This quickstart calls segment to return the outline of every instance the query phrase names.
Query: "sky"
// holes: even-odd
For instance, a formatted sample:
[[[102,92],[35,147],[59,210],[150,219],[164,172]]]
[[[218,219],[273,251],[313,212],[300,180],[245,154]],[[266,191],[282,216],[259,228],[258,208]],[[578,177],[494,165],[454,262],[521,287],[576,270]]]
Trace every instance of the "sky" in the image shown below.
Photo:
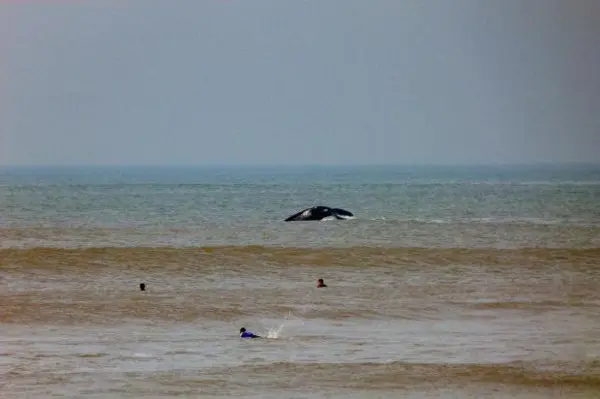
[[[0,1],[0,165],[117,165],[454,164],[568,162],[600,162],[600,23],[600,3],[596,0],[514,0],[490,1],[468,0],[336,0],[193,0]]]

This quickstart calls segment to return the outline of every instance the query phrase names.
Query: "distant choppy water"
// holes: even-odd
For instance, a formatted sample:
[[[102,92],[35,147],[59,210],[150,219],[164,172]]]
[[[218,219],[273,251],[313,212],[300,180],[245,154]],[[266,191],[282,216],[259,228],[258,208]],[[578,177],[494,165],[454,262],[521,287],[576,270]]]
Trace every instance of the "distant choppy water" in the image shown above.
[[[315,168],[170,168],[0,169],[0,397],[136,398],[195,397],[306,398],[448,398],[465,397],[524,398],[599,398],[600,390],[600,167],[482,168],[401,167]],[[284,217],[317,203],[351,210],[357,218],[345,221],[286,223]],[[242,325],[268,338],[249,342],[237,338]],[[325,278],[328,288],[315,288],[315,279]],[[137,289],[140,282],[147,283],[147,291]]]
[[[235,245],[334,246],[345,245],[497,247],[532,246],[597,246],[600,232],[600,167],[480,167],[390,167],[233,168],[162,168],[0,169],[0,196],[2,247],[12,246],[193,245]],[[355,213],[357,219],[343,223],[299,224],[280,223],[284,218],[298,210],[318,204],[345,208]]]

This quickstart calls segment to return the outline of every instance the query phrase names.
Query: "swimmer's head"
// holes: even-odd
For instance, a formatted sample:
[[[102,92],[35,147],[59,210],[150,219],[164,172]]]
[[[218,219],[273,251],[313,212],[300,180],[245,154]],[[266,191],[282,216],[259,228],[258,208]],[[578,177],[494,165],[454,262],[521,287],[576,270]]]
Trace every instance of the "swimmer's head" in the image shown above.
[[[246,331],[246,330],[243,326],[240,330],[240,333],[242,333]]]

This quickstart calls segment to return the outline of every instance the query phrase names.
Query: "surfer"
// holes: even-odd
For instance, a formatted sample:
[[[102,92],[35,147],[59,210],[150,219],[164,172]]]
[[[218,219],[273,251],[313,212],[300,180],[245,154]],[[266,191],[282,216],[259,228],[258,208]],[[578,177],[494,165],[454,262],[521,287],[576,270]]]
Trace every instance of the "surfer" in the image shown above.
[[[324,279],[320,278],[318,279],[317,288],[324,288],[328,286],[324,283]]]
[[[246,330],[243,326],[240,330],[240,338],[262,338],[262,337],[251,332]]]

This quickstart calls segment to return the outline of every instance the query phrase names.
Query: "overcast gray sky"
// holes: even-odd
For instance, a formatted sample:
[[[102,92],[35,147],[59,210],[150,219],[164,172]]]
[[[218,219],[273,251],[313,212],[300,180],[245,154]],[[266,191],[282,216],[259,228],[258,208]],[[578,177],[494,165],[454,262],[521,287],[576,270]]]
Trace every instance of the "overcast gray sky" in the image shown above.
[[[100,1],[1,1],[0,11],[0,164],[265,164],[464,163],[600,162],[600,2],[595,0],[439,0],[435,1],[409,0],[188,0],[166,1],[140,0],[104,0]]]

